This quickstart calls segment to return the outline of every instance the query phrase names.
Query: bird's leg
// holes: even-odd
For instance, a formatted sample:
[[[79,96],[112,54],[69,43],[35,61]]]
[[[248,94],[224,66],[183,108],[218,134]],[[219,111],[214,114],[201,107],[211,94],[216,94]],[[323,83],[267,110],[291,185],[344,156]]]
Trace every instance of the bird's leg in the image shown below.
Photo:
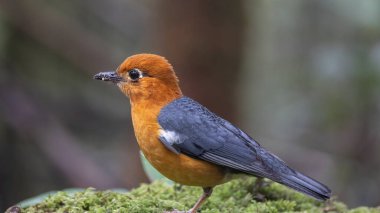
[[[264,178],[260,177],[257,177],[255,183],[253,187],[253,191],[254,193],[258,193],[259,190],[263,187],[264,183]]]
[[[265,198],[264,194],[261,194],[260,191],[262,188],[268,185],[268,182],[265,181],[264,178],[260,177],[257,177],[257,178],[254,185],[252,190],[253,198],[256,200],[260,201],[264,201],[265,199]]]
[[[212,187],[204,187],[203,189],[204,193],[202,195],[195,204],[190,210],[185,212],[183,211],[176,210],[172,211],[166,211],[163,213],[196,213],[198,209],[204,202],[209,196],[211,196],[213,189]]]
[[[197,209],[201,206],[208,197],[211,196],[213,189],[212,187],[207,187],[203,188],[204,193],[202,195],[195,204],[188,212],[191,213],[196,213]]]

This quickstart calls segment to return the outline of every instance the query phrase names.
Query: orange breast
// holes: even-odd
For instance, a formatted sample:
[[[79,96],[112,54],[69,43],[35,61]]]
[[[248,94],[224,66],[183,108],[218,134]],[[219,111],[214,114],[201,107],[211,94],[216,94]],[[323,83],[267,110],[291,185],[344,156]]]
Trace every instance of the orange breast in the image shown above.
[[[214,186],[226,182],[226,173],[221,167],[204,161],[191,158],[183,154],[176,154],[166,148],[159,140],[158,134],[159,134],[160,127],[157,121],[157,113],[154,113],[154,110],[140,110],[142,109],[134,110],[132,107],[132,117],[136,138],[141,149],[148,161],[161,173],[168,178],[178,183],[186,185],[207,187],[208,186]]]

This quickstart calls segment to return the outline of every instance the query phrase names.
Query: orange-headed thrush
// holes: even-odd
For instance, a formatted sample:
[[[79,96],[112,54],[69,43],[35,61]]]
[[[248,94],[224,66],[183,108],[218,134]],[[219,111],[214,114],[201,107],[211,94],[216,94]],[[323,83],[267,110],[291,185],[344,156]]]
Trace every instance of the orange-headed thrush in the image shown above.
[[[229,122],[213,113],[199,103],[190,98],[183,95],[180,89],[178,79],[170,63],[163,57],[152,54],[138,54],[129,57],[117,68],[116,72],[103,72],[94,76],[95,79],[114,82],[120,88],[122,92],[130,98],[132,119],[135,133],[139,146],[147,159],[157,170],[170,179],[181,184],[202,187],[204,192],[190,212],[195,212],[211,194],[214,186],[224,183],[229,180],[234,173],[242,173],[270,179],[320,200],[325,200],[329,198],[331,193],[330,189],[317,181],[298,172],[288,166],[279,158],[266,150],[257,142],[244,132]]]

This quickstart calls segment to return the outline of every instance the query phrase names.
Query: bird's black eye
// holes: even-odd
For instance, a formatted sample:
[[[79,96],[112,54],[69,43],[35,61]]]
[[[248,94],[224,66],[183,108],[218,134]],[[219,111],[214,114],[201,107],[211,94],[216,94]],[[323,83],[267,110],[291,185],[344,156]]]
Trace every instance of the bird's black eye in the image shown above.
[[[129,78],[133,81],[137,81],[141,76],[141,71],[140,71],[137,69],[132,69],[128,71]]]

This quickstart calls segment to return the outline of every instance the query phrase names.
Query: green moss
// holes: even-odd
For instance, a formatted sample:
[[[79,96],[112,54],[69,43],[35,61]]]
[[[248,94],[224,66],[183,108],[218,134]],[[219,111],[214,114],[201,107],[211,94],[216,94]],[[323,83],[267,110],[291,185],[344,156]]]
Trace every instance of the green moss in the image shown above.
[[[129,192],[97,191],[91,188],[71,194],[64,192],[60,192],[49,196],[41,203],[22,209],[22,212],[40,213],[45,212],[92,212],[96,213],[109,212],[128,212],[132,213],[151,212],[162,212],[165,210],[188,210],[196,201],[203,191],[198,187],[191,187],[176,185],[170,185],[161,181],[157,181],[149,185],[145,184]],[[357,213],[366,212],[371,213],[378,212],[380,213],[380,209],[360,207],[356,209],[350,210],[342,203],[336,201],[320,202],[289,189],[276,183],[268,182],[266,186],[260,189],[257,193],[253,193],[255,178],[241,178],[229,182],[215,188],[214,193],[202,207],[202,213],[233,212],[260,212],[264,213],[289,212],[344,212]]]

